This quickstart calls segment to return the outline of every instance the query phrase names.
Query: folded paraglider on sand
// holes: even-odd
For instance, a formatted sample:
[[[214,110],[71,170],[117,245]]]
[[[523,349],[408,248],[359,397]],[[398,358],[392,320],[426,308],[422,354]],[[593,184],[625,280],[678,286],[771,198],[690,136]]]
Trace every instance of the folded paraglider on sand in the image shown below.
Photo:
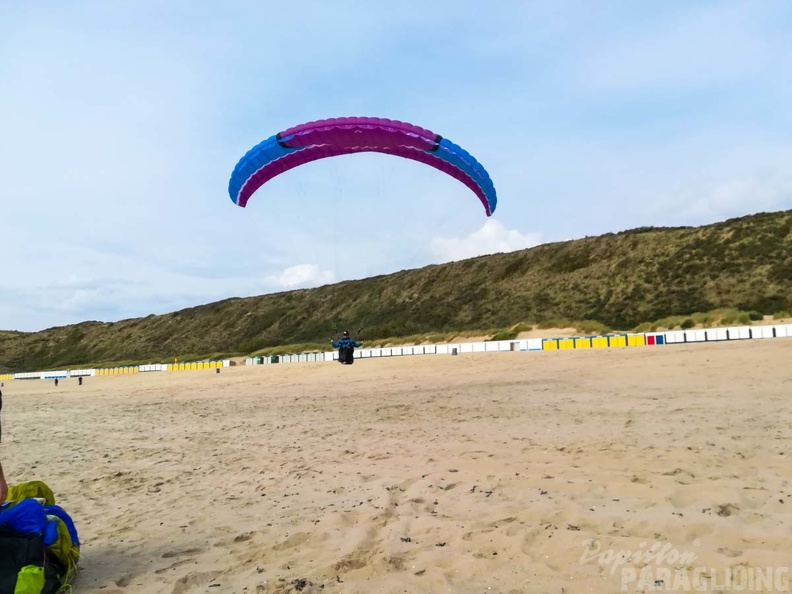
[[[41,481],[32,481],[9,487],[7,500],[0,508],[0,594],[53,594],[70,590],[70,586],[76,576],[80,550],[80,543],[76,528],[69,514],[55,502],[54,494],[47,484]]]

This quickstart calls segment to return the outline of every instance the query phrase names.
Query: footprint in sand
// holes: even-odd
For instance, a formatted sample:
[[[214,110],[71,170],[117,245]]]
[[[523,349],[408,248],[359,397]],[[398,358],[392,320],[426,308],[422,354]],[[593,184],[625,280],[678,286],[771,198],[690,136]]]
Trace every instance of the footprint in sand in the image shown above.
[[[676,477],[676,482],[680,484],[686,485],[690,483],[690,481],[696,477],[693,474],[687,471],[680,468],[675,468],[674,470],[662,473],[664,477],[665,476],[672,476]]]
[[[397,556],[392,556],[387,559],[388,566],[394,570],[399,571],[403,571],[406,567],[404,558]]]
[[[717,505],[716,512],[718,516],[725,517],[731,516],[740,510],[740,507],[733,504],[727,503],[728,504]]]
[[[688,507],[699,501],[699,493],[698,489],[690,488],[685,489],[677,489],[669,496],[665,498],[675,509],[683,509]]]
[[[191,555],[202,552],[202,549],[198,548],[190,548],[188,549],[179,550],[173,551],[167,551],[160,556],[163,558],[168,558],[181,557],[187,555]]]
[[[716,551],[730,558],[735,558],[742,555],[742,551],[733,550],[728,548],[720,548]]]
[[[161,574],[174,569],[182,565],[194,562],[192,558],[189,558],[177,561],[165,567],[155,570],[154,574]]]
[[[253,538],[253,532],[246,532],[238,535],[231,539],[221,539],[215,542],[213,546],[216,547],[225,547],[231,545],[235,543],[247,542]]]
[[[299,532],[290,536],[280,543],[272,547],[274,550],[279,551],[297,547],[307,542],[312,536],[310,533]]]
[[[341,573],[347,572],[355,569],[359,569],[366,566],[367,562],[366,558],[367,554],[363,552],[355,552],[343,558],[334,565],[335,570]]]
[[[740,504],[743,509],[757,509],[762,507],[767,504],[767,503],[770,498],[766,489],[762,488],[744,488],[740,493]]]
[[[194,591],[194,587],[199,586],[206,586],[216,580],[222,574],[216,571],[214,572],[195,572],[185,575],[177,581],[171,593],[172,594],[186,594],[191,591]]]

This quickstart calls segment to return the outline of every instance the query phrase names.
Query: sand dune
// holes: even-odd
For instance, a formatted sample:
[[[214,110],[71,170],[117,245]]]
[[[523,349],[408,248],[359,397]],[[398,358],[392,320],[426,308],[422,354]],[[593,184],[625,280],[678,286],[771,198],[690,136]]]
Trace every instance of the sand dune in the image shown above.
[[[623,574],[607,555],[669,543],[689,568],[784,567],[792,557],[792,505],[790,427],[792,423],[792,340],[780,340],[573,352],[506,353],[362,360],[351,367],[328,363],[260,366],[87,379],[83,387],[68,379],[56,389],[49,381],[6,382],[2,458],[10,482],[45,480],[75,520],[84,544],[75,593],[343,593],[619,592]],[[680,564],[649,563],[653,571]]]

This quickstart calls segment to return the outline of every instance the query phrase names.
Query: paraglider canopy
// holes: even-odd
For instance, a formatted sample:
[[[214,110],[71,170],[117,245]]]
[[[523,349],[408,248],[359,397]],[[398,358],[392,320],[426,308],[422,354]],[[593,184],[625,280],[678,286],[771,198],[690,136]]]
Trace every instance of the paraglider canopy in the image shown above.
[[[315,160],[342,155],[363,152],[378,152],[418,161],[433,167],[460,181],[478,197],[484,207],[487,216],[491,216],[497,205],[496,191],[488,173],[478,161],[462,148],[440,135],[412,124],[389,119],[369,117],[343,117],[310,122],[293,127],[273,135],[250,150],[238,162],[229,181],[229,194],[233,202],[244,208],[251,196],[265,183],[281,173]]]

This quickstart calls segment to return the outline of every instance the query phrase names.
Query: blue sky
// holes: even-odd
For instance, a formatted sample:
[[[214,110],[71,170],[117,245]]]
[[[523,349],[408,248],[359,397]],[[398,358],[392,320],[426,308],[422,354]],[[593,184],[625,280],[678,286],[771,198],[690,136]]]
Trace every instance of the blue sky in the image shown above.
[[[137,0],[132,2],[0,2],[0,328],[30,331],[88,320],[108,321],[157,314],[227,298],[270,293],[645,225],[697,225],[751,213],[792,208],[792,3],[783,0],[666,2],[502,0],[498,2],[321,0],[290,3]],[[422,164],[383,155],[354,155],[314,162],[276,178],[259,190],[242,210],[227,195],[228,178],[241,155],[275,132],[312,119],[353,115],[395,118],[429,128],[468,149],[489,171],[499,195],[498,209],[489,220],[475,196],[462,184]]]

